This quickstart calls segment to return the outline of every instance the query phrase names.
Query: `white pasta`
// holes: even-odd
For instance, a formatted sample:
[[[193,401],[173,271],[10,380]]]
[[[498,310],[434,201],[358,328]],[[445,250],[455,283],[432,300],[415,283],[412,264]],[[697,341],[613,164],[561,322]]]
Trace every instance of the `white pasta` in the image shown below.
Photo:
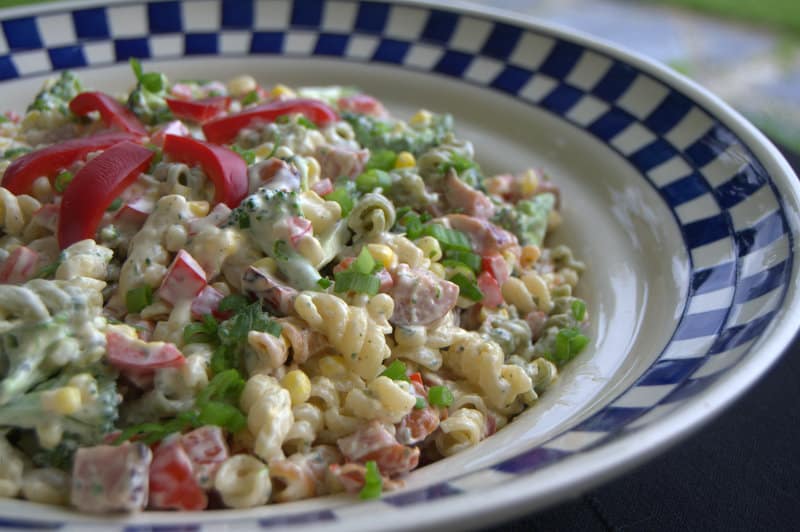
[[[22,234],[25,228],[30,221],[33,213],[39,209],[42,205],[34,198],[27,195],[16,196],[12,193],[3,187],[0,187],[0,228],[7,234],[17,236]]]
[[[57,505],[66,505],[69,501],[69,491],[70,479],[67,473],[58,469],[50,468],[43,468],[41,469],[35,469],[25,472],[22,481],[22,494],[27,499],[36,502]]]
[[[279,382],[273,377],[258,374],[249,378],[240,399],[240,406],[247,415],[247,424],[250,431],[255,437],[254,453],[267,463],[272,458],[284,456],[281,447],[294,421],[291,405],[291,398],[289,392],[280,386]]]
[[[10,445],[4,436],[0,436],[0,497],[14,497],[19,493],[22,486],[24,463],[22,453]]]
[[[272,491],[272,486],[267,466],[255,457],[244,454],[239,454],[226,459],[217,472],[214,483],[214,487],[219,493],[225,505],[231,508],[250,508],[263,505],[269,501]]]
[[[460,408],[448,416],[439,426],[441,431],[435,439],[437,449],[443,456],[449,456],[475,445],[484,437],[486,430],[486,417],[482,412],[469,408]]]

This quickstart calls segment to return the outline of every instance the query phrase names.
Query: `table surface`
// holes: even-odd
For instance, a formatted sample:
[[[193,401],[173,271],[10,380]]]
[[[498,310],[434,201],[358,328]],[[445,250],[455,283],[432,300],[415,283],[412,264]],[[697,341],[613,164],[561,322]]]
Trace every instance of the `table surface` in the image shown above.
[[[769,373],[720,416],[678,445],[630,473],[559,505],[492,528],[489,532],[512,531],[598,531],[617,530],[654,532],[679,530],[694,531],[800,530],[800,386],[800,335],[796,335],[791,345]],[[796,173],[800,175],[800,155],[783,150]]]

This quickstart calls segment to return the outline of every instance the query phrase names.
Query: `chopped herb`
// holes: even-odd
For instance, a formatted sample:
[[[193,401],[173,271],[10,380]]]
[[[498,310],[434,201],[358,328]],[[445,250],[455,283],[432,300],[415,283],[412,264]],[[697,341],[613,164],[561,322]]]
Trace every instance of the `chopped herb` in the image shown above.
[[[342,213],[342,217],[347,217],[354,207],[354,201],[352,196],[354,191],[353,189],[352,182],[349,184],[337,185],[332,192],[324,196],[326,200],[334,201],[340,205]]]
[[[585,318],[586,308],[585,302],[579,299],[577,299],[572,302],[571,306],[571,310],[572,314],[576,321],[581,322]]]
[[[469,251],[460,251],[449,249],[445,253],[445,258],[442,262],[443,265],[448,266],[447,262],[453,262],[465,265],[466,266],[476,273],[480,271],[482,261],[481,256]]]
[[[43,267],[36,273],[36,278],[45,278],[49,277],[54,274],[57,270],[61,263],[61,259],[58,260]]]
[[[371,460],[366,462],[365,467],[364,485],[359,493],[359,498],[364,499],[375,499],[380,497],[382,490],[382,477],[375,461]]]
[[[240,147],[235,144],[231,146],[231,149],[243,158],[248,166],[255,163],[255,154],[254,150],[246,149]]]
[[[317,281],[317,285],[324,290],[331,286],[334,283],[330,279],[323,277]]]
[[[225,297],[218,303],[218,311],[223,312],[233,311],[234,312],[238,312],[245,308],[249,304],[249,300],[244,296],[240,294],[231,294]]]
[[[183,339],[186,344],[201,342],[202,343],[212,343],[217,336],[218,322],[211,316],[207,315],[203,317],[203,322],[193,322],[186,325],[183,332]]]
[[[483,295],[475,282],[469,279],[461,273],[457,273],[449,279],[449,280],[458,286],[460,295],[473,301],[480,301],[483,299]]]
[[[351,264],[349,268],[350,270],[364,274],[368,274],[372,273],[376,266],[376,262],[368,250],[365,245],[361,250],[358,256]]]
[[[416,397],[416,402],[414,408],[417,409],[423,409],[427,407],[427,403],[424,398],[420,397]]]
[[[476,168],[477,166],[475,162],[463,156],[456,153],[452,153],[447,161],[440,163],[437,168],[441,174],[447,173],[450,169],[454,169],[459,174],[469,169]]]
[[[74,177],[72,173],[68,171],[61,171],[56,177],[54,181],[54,186],[57,192],[62,193],[66,190],[67,187]]]
[[[407,367],[405,363],[400,360],[394,360],[381,374],[381,376],[386,376],[393,380],[398,380],[409,381],[407,374]]]
[[[380,279],[375,275],[362,273],[357,271],[347,270],[335,273],[335,279],[334,292],[341,293],[351,291],[373,295],[378,293],[380,286]]]
[[[301,115],[297,117],[297,123],[302,126],[308,129],[318,129],[317,125],[315,124],[306,117],[302,115]]]
[[[435,238],[444,249],[457,251],[472,252],[471,244],[468,236],[464,233],[456,230],[450,229],[440,224],[433,223],[423,226],[422,234]]]
[[[451,405],[454,399],[452,392],[445,386],[431,386],[428,392],[428,400],[431,405],[442,407],[447,407]]]
[[[273,254],[276,260],[280,260],[284,261],[288,260],[291,252],[291,249],[289,245],[285,240],[279,239],[274,242],[273,247]]]
[[[31,149],[26,147],[16,147],[18,148],[13,148],[6,150],[3,154],[3,158],[8,159],[14,159],[31,151]]]
[[[119,210],[123,203],[122,199],[118,197],[112,202],[106,210],[108,212],[113,212]]]
[[[277,150],[280,146],[281,137],[279,132],[276,132],[273,139],[273,145],[272,149],[266,158],[267,159],[274,157],[277,151]]]
[[[250,105],[259,101],[259,95],[257,90],[253,90],[248,93],[242,98],[241,103],[244,106]]]
[[[129,290],[126,295],[126,306],[129,313],[138,313],[153,302],[153,290],[151,286],[147,285],[143,285]]]
[[[582,334],[578,328],[574,327],[568,327],[559,330],[555,337],[553,347],[553,353],[549,353],[544,356],[550,360],[560,366],[571,360],[581,352],[589,342],[589,338]]]

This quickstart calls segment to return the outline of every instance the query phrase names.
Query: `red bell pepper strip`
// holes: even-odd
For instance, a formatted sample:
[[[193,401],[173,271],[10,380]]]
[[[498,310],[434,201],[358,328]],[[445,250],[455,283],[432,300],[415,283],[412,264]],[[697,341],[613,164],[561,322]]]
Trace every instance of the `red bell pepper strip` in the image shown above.
[[[291,100],[276,101],[250,108],[238,113],[214,119],[203,124],[202,128],[207,140],[210,142],[219,144],[228,143],[234,139],[240,130],[256,122],[273,122],[280,116],[300,113],[316,125],[323,126],[334,121],[338,120],[338,115],[331,107],[321,101],[309,99],[289,99]]]
[[[185,363],[185,359],[182,353],[174,344],[165,342],[146,342],[133,338],[128,337],[110,330],[106,335],[106,348],[109,363],[116,368],[125,371],[139,371],[170,367],[179,367]]]
[[[138,137],[129,133],[105,133],[89,137],[72,139],[31,152],[20,157],[11,163],[4,173],[2,180],[2,186],[17,195],[28,193],[36,179],[43,176],[51,178],[60,170],[67,168],[76,162],[83,159],[91,152],[105,149],[126,140],[136,142]]]
[[[199,164],[215,186],[215,203],[224,203],[233,209],[246,197],[248,190],[248,182],[247,165],[240,155],[225,147],[215,145],[188,137],[183,137],[172,135],[167,135],[164,142],[163,150],[172,160],[191,165]]]
[[[168,106],[173,115],[179,118],[193,121],[199,123],[203,123],[220,115],[225,113],[230,105],[231,98],[227,96],[217,96],[198,100],[186,100],[170,98],[165,99]]]
[[[149,166],[154,154],[151,150],[130,142],[122,142],[108,149],[88,162],[74,177],[62,198],[58,227],[58,236],[59,246],[63,249],[78,241],[89,238],[93,238],[104,213],[116,197]]]
[[[101,92],[83,92],[74,97],[70,102],[69,107],[72,112],[79,116],[84,116],[93,111],[98,111],[104,123],[109,127],[115,126],[124,131],[142,136],[146,136],[147,132],[145,128],[134,114],[128,109],[111,96]]]

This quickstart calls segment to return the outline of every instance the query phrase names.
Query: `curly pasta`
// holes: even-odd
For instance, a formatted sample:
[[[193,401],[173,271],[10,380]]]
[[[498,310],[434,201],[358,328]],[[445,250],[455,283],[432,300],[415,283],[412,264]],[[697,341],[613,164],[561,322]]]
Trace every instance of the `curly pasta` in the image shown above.
[[[382,369],[382,363],[390,354],[384,335],[366,309],[347,305],[344,301],[330,294],[311,292],[302,292],[295,301],[295,309],[298,314],[312,328],[323,333],[334,348],[342,355],[345,365],[364,380],[374,378]]]
[[[486,415],[480,411],[470,408],[459,408],[449,415],[439,426],[441,432],[435,437],[436,448],[443,456],[449,456],[475,445],[486,436]]]
[[[247,416],[247,422],[248,428],[255,438],[254,445],[254,453],[267,463],[272,458],[284,456],[281,447],[289,432],[294,421],[291,405],[291,398],[289,392],[283,388],[275,378],[264,375],[254,375],[248,379],[240,399],[240,406]]]
[[[367,193],[358,202],[353,209],[348,220],[349,227],[361,238],[367,239],[384,233],[394,225],[396,218],[394,206],[391,201],[381,194],[375,193]]]
[[[0,227],[6,234],[16,236],[22,235],[26,227],[29,223],[34,213],[41,208],[40,202],[31,196],[25,195],[16,196],[5,188],[0,187]]]
[[[255,457],[244,454],[239,454],[226,459],[219,468],[215,477],[214,486],[219,493],[224,504],[231,508],[250,508],[263,505],[269,501],[272,491],[272,485],[268,467]]]

